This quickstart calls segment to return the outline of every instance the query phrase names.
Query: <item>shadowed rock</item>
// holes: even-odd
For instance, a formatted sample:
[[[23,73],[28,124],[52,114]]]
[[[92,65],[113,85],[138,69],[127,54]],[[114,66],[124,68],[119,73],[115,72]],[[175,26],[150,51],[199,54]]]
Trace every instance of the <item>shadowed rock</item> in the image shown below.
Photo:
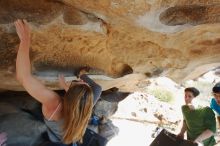
[[[41,111],[40,107],[41,107],[39,103],[27,94],[23,92],[4,92],[0,94],[0,108],[0,131],[2,132],[6,132],[8,140],[7,141],[7,145],[10,146],[36,146],[45,141],[42,135],[42,134],[46,132],[46,127],[44,123],[43,123]]]
[[[0,24],[6,24],[14,22],[17,19],[26,19],[30,22],[33,22],[39,24],[47,24],[49,23],[58,17],[63,14],[63,18],[65,23],[72,25],[81,25],[87,23],[89,20],[86,13],[84,13],[81,11],[69,6],[65,5],[62,1],[56,0],[40,0],[36,1],[22,0],[18,1],[14,0],[10,0],[4,1],[6,0],[1,0],[0,3]]]
[[[131,92],[120,92],[118,91],[119,89],[115,87],[112,88],[104,91],[103,90],[101,98],[106,101],[111,102],[119,102],[125,99],[130,93]]]
[[[15,65],[16,51],[15,47],[16,47],[19,42],[19,40],[15,33],[5,33],[5,32],[1,30],[1,27],[0,30],[0,58],[2,58],[0,62],[1,69],[6,68],[13,65],[13,66]]]
[[[195,25],[211,23],[219,23],[220,21],[220,4],[215,4],[217,5],[193,5],[177,6],[171,7],[166,10],[160,14],[160,21],[164,24],[172,26],[179,25],[188,24]]]
[[[15,20],[19,18],[23,19],[27,19],[29,21],[38,23],[43,24],[49,23],[50,22],[61,14],[63,7],[63,5],[62,4],[57,2],[58,1],[40,0],[36,1],[22,0],[16,1],[18,0],[10,0],[4,1],[6,0],[1,0],[0,3],[0,23],[3,24],[11,23],[15,21]]]
[[[87,127],[95,131],[101,135],[109,140],[118,134],[119,130],[118,127],[114,126],[114,125],[110,119],[111,116],[117,111],[119,102],[125,99],[131,93],[127,92],[122,92],[118,91],[118,88],[114,87],[113,88],[106,90],[102,92],[100,100],[98,100],[98,101],[94,107],[93,111],[93,115],[99,117],[100,122],[99,125],[93,126],[95,125],[90,125]]]
[[[9,146],[34,146],[38,145],[44,141],[43,136],[42,138],[42,133],[46,132],[46,127],[43,122],[38,121],[32,116],[27,113],[23,112],[18,112],[20,113],[7,114],[0,116],[0,131],[6,132],[7,134],[7,139],[8,137],[7,144]]]

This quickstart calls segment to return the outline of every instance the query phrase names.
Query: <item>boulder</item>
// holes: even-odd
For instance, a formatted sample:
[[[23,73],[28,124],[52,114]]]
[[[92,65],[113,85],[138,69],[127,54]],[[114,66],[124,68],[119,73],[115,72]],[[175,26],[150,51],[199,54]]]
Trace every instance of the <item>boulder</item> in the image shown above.
[[[153,1],[149,0],[138,0],[134,1],[124,0],[107,0],[103,1],[91,0],[40,0],[36,1],[22,0],[2,0],[0,3],[0,69],[0,89],[5,90],[25,90],[17,82],[15,78],[15,61],[19,40],[17,36],[12,22],[19,18],[28,20],[32,31],[31,36],[31,56],[32,72],[48,86],[52,89],[59,89],[57,82],[57,75],[61,73],[68,77],[73,77],[73,73],[77,68],[85,66],[92,68],[89,74],[96,75],[94,78],[106,89],[117,87],[122,91],[138,90],[137,85],[146,78],[161,76],[166,76],[178,82],[193,79],[212,69],[220,66],[219,50],[220,40],[219,36],[220,32],[219,17],[219,1],[201,0],[194,0],[193,2],[186,0],[157,0]]]

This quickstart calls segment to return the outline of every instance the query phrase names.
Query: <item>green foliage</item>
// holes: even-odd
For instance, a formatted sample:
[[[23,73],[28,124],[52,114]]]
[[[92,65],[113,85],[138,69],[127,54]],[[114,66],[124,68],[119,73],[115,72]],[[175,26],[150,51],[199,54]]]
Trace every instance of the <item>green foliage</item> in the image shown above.
[[[150,92],[151,94],[155,96],[158,100],[165,102],[171,103],[174,99],[174,97],[172,93],[172,92],[169,91],[164,89],[158,88],[154,89],[153,88]]]

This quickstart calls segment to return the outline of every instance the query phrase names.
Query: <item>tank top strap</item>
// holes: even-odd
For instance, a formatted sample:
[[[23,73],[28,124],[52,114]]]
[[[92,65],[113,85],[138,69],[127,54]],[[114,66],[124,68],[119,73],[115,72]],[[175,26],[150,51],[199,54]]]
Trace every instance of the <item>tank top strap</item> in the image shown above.
[[[53,117],[54,115],[58,110],[60,106],[61,102],[60,102],[54,111],[51,115],[48,120],[49,122]]]

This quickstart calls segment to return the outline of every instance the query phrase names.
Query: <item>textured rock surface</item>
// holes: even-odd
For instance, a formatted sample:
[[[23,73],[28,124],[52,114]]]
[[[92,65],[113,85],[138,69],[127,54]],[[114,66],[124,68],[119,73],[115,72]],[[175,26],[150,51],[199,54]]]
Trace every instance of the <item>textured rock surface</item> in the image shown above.
[[[188,5],[186,6],[178,6],[169,8],[160,15],[160,20],[166,24],[169,25],[175,25],[190,24],[194,25],[210,23],[219,23],[220,21],[220,15],[219,17],[220,9],[220,5]]]
[[[101,98],[96,104],[94,107],[93,112],[94,115],[100,118],[106,118],[108,119],[117,111],[118,107],[118,103],[126,98],[131,93],[122,92],[118,92],[118,90],[114,88],[112,88],[108,90],[102,92]]]
[[[72,72],[76,69],[82,66],[88,66],[92,68],[91,74],[105,75],[114,78],[118,78],[131,73],[135,73],[122,78],[108,81],[100,76],[96,77],[105,89],[116,86],[124,90],[135,89],[138,82],[147,77],[160,76],[167,76],[179,82],[196,77],[209,70],[220,66],[220,19],[219,15],[220,7],[220,0],[194,0],[193,2],[186,0],[137,0],[133,1],[125,0],[40,0],[36,1],[24,0],[0,0],[0,82],[0,89],[23,90],[19,84],[15,81],[15,65],[16,51],[19,41],[12,22],[18,18],[25,18],[30,22],[32,31],[32,41],[31,50],[32,70],[37,76],[42,77],[46,84],[52,88],[57,88],[57,74],[62,73],[68,76],[72,76]],[[127,78],[131,79],[127,83]]]
[[[8,139],[6,143],[10,146],[25,146],[29,145],[30,146],[34,146],[38,145],[44,141],[45,141],[42,135],[42,133],[46,133],[46,127],[43,121],[41,113],[40,104],[37,102],[26,93],[10,92],[5,92],[0,94],[0,131],[6,133]]]

